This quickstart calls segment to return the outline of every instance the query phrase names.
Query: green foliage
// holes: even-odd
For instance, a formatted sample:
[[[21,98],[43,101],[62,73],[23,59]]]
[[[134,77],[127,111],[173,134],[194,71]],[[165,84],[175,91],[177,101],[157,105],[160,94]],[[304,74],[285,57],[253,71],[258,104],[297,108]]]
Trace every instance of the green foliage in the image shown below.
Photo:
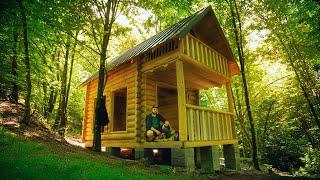
[[[319,148],[315,148],[309,147],[307,151],[302,159],[302,160],[305,164],[305,166],[298,171],[304,175],[306,175],[314,177],[320,177],[320,150]]]
[[[297,136],[295,135],[296,131],[292,128],[285,129],[285,128],[278,127],[278,132],[274,132],[272,136],[268,140],[268,141],[263,149],[261,149],[261,154],[262,162],[270,164],[275,168],[279,169],[283,171],[294,171],[300,169],[298,168],[304,165],[301,159],[305,150],[305,146],[306,142],[304,139],[300,138],[301,139],[296,139]]]
[[[200,106],[207,107],[208,107],[219,110],[228,111],[227,96],[225,86],[223,86],[219,88],[211,88],[207,90],[201,90],[200,93]]]

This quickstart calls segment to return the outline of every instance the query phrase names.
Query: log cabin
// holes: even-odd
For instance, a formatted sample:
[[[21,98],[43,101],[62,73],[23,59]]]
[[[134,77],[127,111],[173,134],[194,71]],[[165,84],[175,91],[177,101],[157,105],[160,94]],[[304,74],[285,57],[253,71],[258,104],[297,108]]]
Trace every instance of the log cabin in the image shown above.
[[[110,122],[102,135],[102,145],[106,147],[115,155],[120,148],[132,148],[136,159],[140,158],[146,154],[146,150],[156,148],[167,148],[171,150],[171,159],[172,165],[183,166],[192,170],[197,163],[210,170],[219,170],[219,147],[223,147],[223,153],[225,160],[226,166],[235,169],[239,167],[237,141],[233,110],[233,103],[231,91],[231,79],[233,75],[239,74],[239,68],[233,55],[228,42],[220,26],[211,6],[209,6],[192,15],[183,19],[166,29],[125,52],[111,61],[107,73],[107,81],[104,91]],[[146,115],[150,113],[152,108],[156,103],[159,107],[159,113],[165,117],[179,134],[179,140],[147,142],[145,137],[146,127]],[[88,148],[93,145],[93,132],[95,99],[97,95],[98,73],[96,73],[81,85],[86,88],[85,106],[83,119],[82,140]],[[199,106],[199,90],[214,87],[226,88],[228,100],[228,112]]]

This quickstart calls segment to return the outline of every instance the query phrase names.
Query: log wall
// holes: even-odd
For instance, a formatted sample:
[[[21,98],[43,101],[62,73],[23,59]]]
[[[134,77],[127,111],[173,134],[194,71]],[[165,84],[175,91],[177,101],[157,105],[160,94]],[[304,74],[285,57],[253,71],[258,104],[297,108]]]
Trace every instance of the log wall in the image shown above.
[[[137,100],[136,91],[136,74],[136,62],[128,65],[124,66],[115,72],[108,73],[108,80],[104,91],[104,95],[106,95],[106,103],[108,114],[110,121],[108,128],[106,126],[104,132],[102,135],[102,141],[115,140],[130,140],[135,141],[137,132],[136,121],[136,98]],[[93,140],[93,127],[94,111],[96,95],[97,95],[98,77],[87,84],[86,101],[84,113],[83,125],[82,140],[85,142],[89,142]],[[126,127],[126,131],[113,131],[113,98],[112,96],[114,91],[121,89],[122,88],[127,88],[127,112]]]

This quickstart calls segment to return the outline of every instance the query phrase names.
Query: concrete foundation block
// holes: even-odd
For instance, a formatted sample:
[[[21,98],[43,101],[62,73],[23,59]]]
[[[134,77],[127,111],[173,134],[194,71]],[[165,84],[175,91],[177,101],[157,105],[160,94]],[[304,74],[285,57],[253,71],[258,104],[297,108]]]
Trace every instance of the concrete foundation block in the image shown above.
[[[106,153],[109,155],[113,156],[120,157],[120,148],[116,147],[106,147]]]
[[[195,169],[195,153],[194,148],[172,148],[171,151],[171,165],[174,166],[178,166],[183,167],[187,170],[190,171],[194,171]]]
[[[144,148],[137,148],[133,149],[133,156],[135,157],[132,157],[136,160],[141,159],[145,157],[145,152]]]
[[[240,154],[239,149],[237,144],[226,144],[228,145],[223,145],[223,152],[225,160],[225,167],[230,169],[239,170],[240,170]]]
[[[219,155],[219,147],[217,146],[212,146],[208,147],[202,147],[200,148],[201,162],[201,169],[202,169],[207,173],[213,173],[220,170]]]

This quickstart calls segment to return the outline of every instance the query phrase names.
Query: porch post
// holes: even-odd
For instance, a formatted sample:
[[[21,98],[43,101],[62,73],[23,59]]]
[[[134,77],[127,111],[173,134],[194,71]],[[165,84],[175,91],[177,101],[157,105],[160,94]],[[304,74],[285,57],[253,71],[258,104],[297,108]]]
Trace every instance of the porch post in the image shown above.
[[[240,170],[240,156],[238,144],[225,144],[227,145],[223,145],[223,152],[225,160],[225,164],[226,168],[234,169],[236,170]],[[233,113],[234,110],[232,93],[231,88],[231,83],[227,82],[229,83],[226,83],[226,88],[228,99],[228,108],[230,113]],[[235,127],[234,117],[232,116],[231,115],[231,119],[232,131],[233,139],[237,139],[237,137]]]
[[[177,86],[178,104],[178,113],[179,131],[179,140],[182,141],[187,141],[187,133],[186,106],[185,86],[184,75],[183,62],[179,60],[177,60],[176,63],[176,70]]]
[[[233,113],[234,110],[233,101],[232,93],[231,88],[231,83],[227,82],[229,83],[226,83],[226,88],[228,100],[228,111],[231,113]],[[232,132],[233,139],[236,139],[236,135],[235,126],[234,117],[232,116],[231,118]]]

